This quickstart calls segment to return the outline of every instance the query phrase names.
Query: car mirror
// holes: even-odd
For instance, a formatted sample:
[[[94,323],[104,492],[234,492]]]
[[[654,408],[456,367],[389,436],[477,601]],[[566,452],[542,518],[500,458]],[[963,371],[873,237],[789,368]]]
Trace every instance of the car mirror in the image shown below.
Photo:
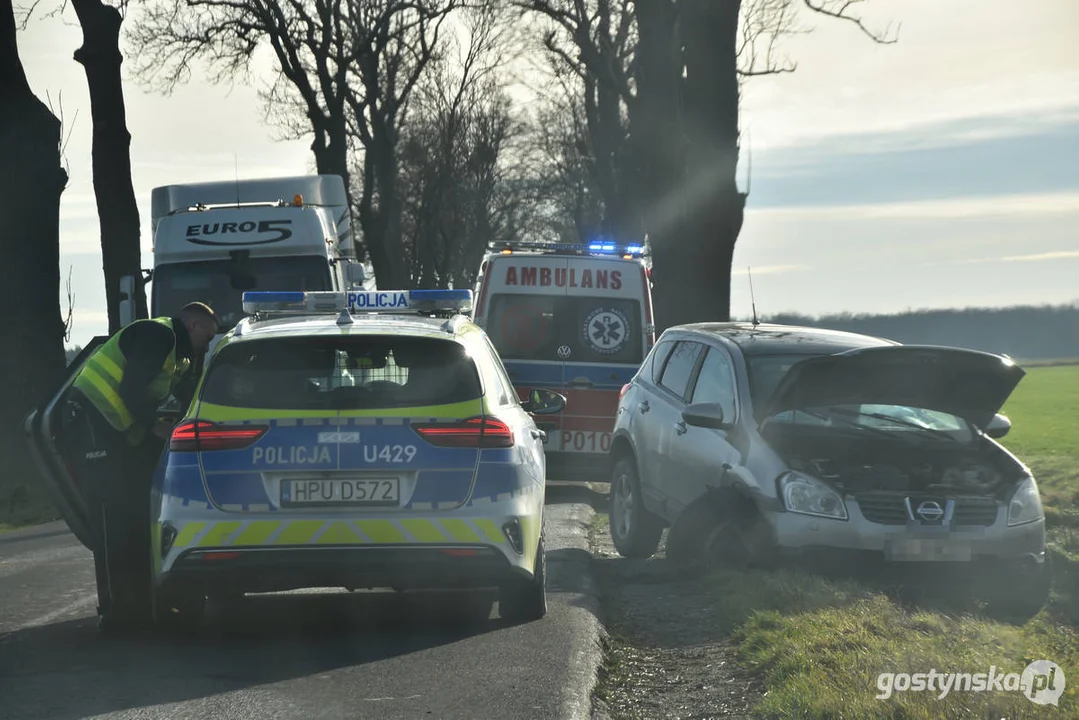
[[[540,415],[555,414],[565,410],[567,403],[566,397],[551,390],[545,389],[533,389],[529,394],[528,399],[522,402],[522,407],[527,412]]]
[[[730,425],[725,418],[722,406],[718,403],[697,403],[688,406],[682,412],[682,418],[686,424],[699,427],[714,429],[727,429]]]
[[[998,413],[994,417],[988,424],[985,429],[985,434],[992,438],[997,439],[1002,438],[1007,435],[1010,430],[1011,426],[1010,420],[1005,416]]]
[[[354,288],[358,289],[363,288],[366,281],[366,274],[363,265],[358,263],[349,263],[345,265],[346,281],[350,288]]]

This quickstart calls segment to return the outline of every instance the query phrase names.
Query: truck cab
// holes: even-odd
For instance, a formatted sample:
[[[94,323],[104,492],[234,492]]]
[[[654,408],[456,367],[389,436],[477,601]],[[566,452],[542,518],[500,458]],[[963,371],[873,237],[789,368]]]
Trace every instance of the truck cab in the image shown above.
[[[366,279],[362,264],[355,259],[346,191],[342,178],[334,175],[307,176],[163,186],[152,190],[154,268],[151,275],[151,316],[172,315],[188,302],[201,300],[214,308],[222,322],[222,333],[229,331],[243,316],[241,299],[243,291],[324,290],[346,291],[363,285]]]

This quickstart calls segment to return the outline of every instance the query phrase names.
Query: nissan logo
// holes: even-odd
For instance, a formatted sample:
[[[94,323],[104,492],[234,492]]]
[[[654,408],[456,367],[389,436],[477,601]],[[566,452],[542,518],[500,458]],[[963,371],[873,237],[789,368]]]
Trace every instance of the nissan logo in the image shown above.
[[[939,519],[945,512],[938,503],[933,501],[923,501],[918,507],[915,513],[920,519],[927,522]]]

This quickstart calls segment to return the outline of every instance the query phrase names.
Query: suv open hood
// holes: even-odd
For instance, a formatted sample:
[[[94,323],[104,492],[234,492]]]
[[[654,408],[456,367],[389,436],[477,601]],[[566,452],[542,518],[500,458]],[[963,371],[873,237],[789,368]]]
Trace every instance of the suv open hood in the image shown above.
[[[1007,358],[978,351],[932,346],[901,345],[858,349],[809,359],[793,365],[777,386],[766,408],[765,417],[790,410],[837,405],[878,404],[902,405],[950,413],[966,420],[982,430],[990,422],[1025,375],[1025,371]]]

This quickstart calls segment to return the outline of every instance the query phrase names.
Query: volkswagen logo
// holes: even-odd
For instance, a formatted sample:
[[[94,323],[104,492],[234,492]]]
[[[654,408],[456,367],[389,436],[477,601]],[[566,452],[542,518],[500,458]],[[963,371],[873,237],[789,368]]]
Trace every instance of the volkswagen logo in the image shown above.
[[[561,359],[565,360],[565,359],[569,358],[572,353],[570,346],[566,345],[560,345],[557,350],[557,356]]]
[[[938,520],[945,512],[938,503],[933,501],[923,501],[914,512],[920,519],[926,522],[930,522]]]

